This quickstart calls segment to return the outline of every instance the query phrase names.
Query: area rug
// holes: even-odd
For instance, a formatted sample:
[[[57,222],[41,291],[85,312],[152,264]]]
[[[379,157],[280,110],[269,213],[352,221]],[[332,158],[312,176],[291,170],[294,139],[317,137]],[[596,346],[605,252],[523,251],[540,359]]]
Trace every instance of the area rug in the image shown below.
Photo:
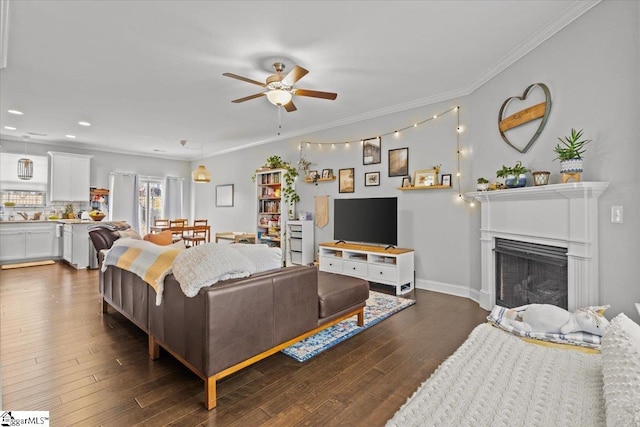
[[[317,333],[305,339],[282,350],[282,352],[300,362],[303,362],[309,359],[360,332],[376,324],[390,316],[415,303],[415,300],[395,296],[373,291],[371,291],[364,310],[364,326],[359,327],[355,316]]]

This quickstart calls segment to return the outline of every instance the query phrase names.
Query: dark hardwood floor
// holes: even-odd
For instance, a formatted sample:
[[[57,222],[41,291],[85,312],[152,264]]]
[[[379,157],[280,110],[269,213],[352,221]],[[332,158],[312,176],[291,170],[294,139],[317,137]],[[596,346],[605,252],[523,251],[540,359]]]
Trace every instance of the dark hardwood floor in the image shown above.
[[[483,322],[488,313],[470,300],[419,290],[414,293],[417,303],[303,364],[279,353],[218,382],[218,408],[208,412],[203,408],[204,386],[202,381],[164,351],[156,362],[147,360],[147,336],[112,308],[108,315],[101,315],[97,270],[77,271],[62,263],[54,265],[0,271],[0,300],[1,308],[0,351],[3,410],[50,410],[51,426],[92,425],[119,426],[139,425],[156,426],[281,426],[383,425],[430,374],[463,342],[474,327]]]

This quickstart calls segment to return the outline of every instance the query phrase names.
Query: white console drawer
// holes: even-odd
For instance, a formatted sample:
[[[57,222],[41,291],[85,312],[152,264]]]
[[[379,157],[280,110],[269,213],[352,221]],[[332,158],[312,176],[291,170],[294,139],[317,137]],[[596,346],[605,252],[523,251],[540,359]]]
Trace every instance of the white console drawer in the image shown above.
[[[320,262],[321,270],[326,271],[338,273],[342,273],[343,267],[343,260],[330,257],[321,257]]]
[[[383,281],[396,282],[397,274],[397,269],[395,266],[373,265],[370,264],[368,267],[368,277],[370,281]]]
[[[368,273],[367,262],[362,262],[343,260],[343,267],[342,271],[344,275],[355,276],[366,278]]]

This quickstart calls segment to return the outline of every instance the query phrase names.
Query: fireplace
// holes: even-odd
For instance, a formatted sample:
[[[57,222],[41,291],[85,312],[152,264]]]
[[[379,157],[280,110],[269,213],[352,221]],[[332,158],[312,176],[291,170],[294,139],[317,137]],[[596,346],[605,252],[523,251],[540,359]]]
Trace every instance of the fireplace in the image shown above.
[[[532,303],[556,305],[567,310],[568,305],[567,260],[566,248],[535,244],[526,242],[497,238],[495,244],[496,276],[496,304],[505,307],[512,308]]]
[[[498,259],[502,256],[515,256],[511,254],[501,255],[500,247],[496,250],[497,241],[504,240],[522,242],[535,249],[539,245],[560,249],[566,259],[566,308],[573,312],[576,308],[599,304],[598,261],[598,198],[607,187],[608,182],[573,182],[567,183],[493,191],[475,192],[467,194],[481,202],[481,288],[478,293],[479,305],[489,311],[497,303],[504,303],[504,297],[513,299],[509,304],[520,305],[521,296],[501,294],[495,274],[504,275],[505,271],[498,272]],[[547,280],[546,276],[540,276],[536,266],[533,273],[518,273],[523,276],[514,280],[520,284],[518,290],[523,294],[530,294],[529,284],[533,281],[539,282]],[[555,284],[550,291],[545,283],[544,293],[555,293]],[[554,301],[560,297],[553,296]],[[521,264],[527,263],[520,259]]]

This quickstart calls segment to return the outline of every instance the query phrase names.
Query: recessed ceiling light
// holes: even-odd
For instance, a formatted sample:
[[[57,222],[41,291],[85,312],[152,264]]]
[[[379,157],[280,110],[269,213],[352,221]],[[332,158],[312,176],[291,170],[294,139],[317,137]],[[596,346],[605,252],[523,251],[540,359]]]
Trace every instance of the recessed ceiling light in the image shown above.
[[[166,150],[160,149],[156,149],[158,148],[152,150],[155,152],[158,152],[162,153],[167,151]]]
[[[87,126],[85,127],[91,126],[91,123],[84,121],[79,121],[78,124],[82,126]]]
[[[16,110],[9,110],[7,111],[11,114],[19,115],[23,115],[24,113],[20,111]]]
[[[77,137],[74,135],[66,134],[68,135],[64,135],[68,138],[74,139]]]
[[[4,126],[4,129],[16,131],[14,130],[17,130],[17,128],[10,126]]]

